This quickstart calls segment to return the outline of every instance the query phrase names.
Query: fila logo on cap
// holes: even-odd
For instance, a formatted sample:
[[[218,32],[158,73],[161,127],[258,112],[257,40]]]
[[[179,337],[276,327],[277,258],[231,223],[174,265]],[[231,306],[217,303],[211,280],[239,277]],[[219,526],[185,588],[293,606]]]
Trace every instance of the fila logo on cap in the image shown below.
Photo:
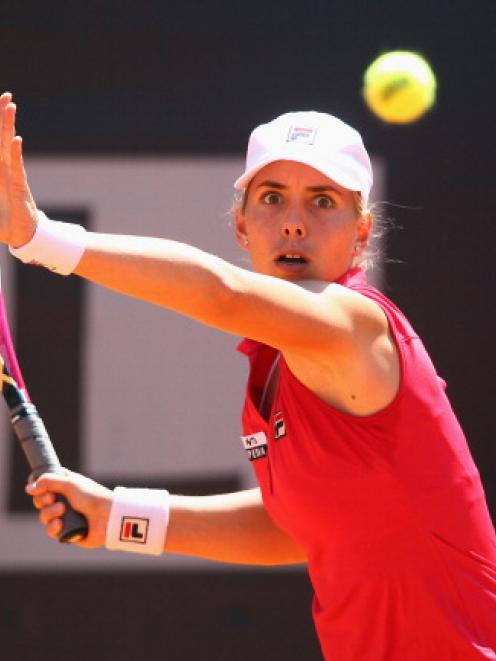
[[[314,128],[308,128],[300,127],[292,125],[290,128],[289,133],[287,138],[287,142],[306,144],[312,145],[314,142],[317,130]]]
[[[123,541],[146,544],[148,531],[149,519],[130,517],[122,517],[120,540]]]

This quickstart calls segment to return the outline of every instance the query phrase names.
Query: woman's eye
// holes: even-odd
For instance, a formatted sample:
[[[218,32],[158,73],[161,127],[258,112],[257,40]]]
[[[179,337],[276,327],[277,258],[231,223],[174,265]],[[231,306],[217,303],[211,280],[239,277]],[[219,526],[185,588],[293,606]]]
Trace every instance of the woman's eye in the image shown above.
[[[268,192],[263,195],[262,199],[265,204],[271,205],[276,204],[280,202],[281,198],[280,194],[275,192]]]
[[[328,209],[326,208],[331,208],[335,205],[332,199],[324,195],[319,195],[313,199],[313,204],[318,207],[321,208]]]

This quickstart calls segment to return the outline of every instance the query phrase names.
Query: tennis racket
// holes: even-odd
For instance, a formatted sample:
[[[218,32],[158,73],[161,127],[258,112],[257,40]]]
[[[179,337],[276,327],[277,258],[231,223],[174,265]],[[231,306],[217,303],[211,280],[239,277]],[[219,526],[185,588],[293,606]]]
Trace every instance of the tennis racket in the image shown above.
[[[5,303],[0,284],[0,374],[2,394],[9,410],[12,425],[31,470],[30,481],[35,480],[44,472],[58,473],[62,472],[62,468],[44,424],[29,396],[22,376],[14,349],[7,318]],[[86,518],[81,514],[72,509],[68,502],[62,495],[57,495],[57,501],[62,501],[66,506],[66,511],[62,517],[63,527],[59,535],[59,541],[68,543],[80,541],[86,537],[88,530],[88,524]]]

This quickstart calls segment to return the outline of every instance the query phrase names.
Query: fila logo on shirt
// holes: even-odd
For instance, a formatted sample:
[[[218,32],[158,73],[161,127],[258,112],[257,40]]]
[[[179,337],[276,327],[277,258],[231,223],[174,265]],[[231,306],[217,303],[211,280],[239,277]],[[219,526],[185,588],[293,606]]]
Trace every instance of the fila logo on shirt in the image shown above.
[[[246,436],[242,436],[241,439],[250,461],[252,461],[263,458],[267,456],[267,438],[264,432],[262,431]]]
[[[122,517],[120,539],[122,541],[146,544],[149,524],[149,519],[132,517]]]
[[[290,128],[287,139],[286,141],[296,143],[312,145],[315,140],[317,130],[315,128],[301,127],[296,126],[292,125]]]
[[[286,436],[286,427],[284,419],[281,411],[277,411],[274,415],[274,439],[279,439]]]

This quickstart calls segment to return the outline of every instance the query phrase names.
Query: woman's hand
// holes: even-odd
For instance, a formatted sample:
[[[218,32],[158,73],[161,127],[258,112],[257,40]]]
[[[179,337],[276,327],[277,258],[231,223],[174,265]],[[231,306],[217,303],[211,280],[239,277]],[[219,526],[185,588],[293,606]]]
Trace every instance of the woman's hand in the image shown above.
[[[73,508],[85,516],[88,520],[89,530],[87,537],[77,544],[85,548],[97,548],[105,545],[106,530],[112,504],[113,491],[80,474],[65,470],[63,474],[55,474],[47,473],[40,476],[36,482],[26,485],[26,491],[33,499],[34,506],[40,511],[39,518],[42,524],[46,526],[47,535],[56,539],[62,528],[61,517],[65,510],[65,504],[56,501],[56,495],[61,494],[65,496]]]
[[[8,91],[0,96],[0,241],[19,248],[31,239],[35,231],[37,222],[36,205],[30,191],[23,164],[22,149],[22,139],[15,134],[15,121],[16,107],[12,100],[12,95]]]

